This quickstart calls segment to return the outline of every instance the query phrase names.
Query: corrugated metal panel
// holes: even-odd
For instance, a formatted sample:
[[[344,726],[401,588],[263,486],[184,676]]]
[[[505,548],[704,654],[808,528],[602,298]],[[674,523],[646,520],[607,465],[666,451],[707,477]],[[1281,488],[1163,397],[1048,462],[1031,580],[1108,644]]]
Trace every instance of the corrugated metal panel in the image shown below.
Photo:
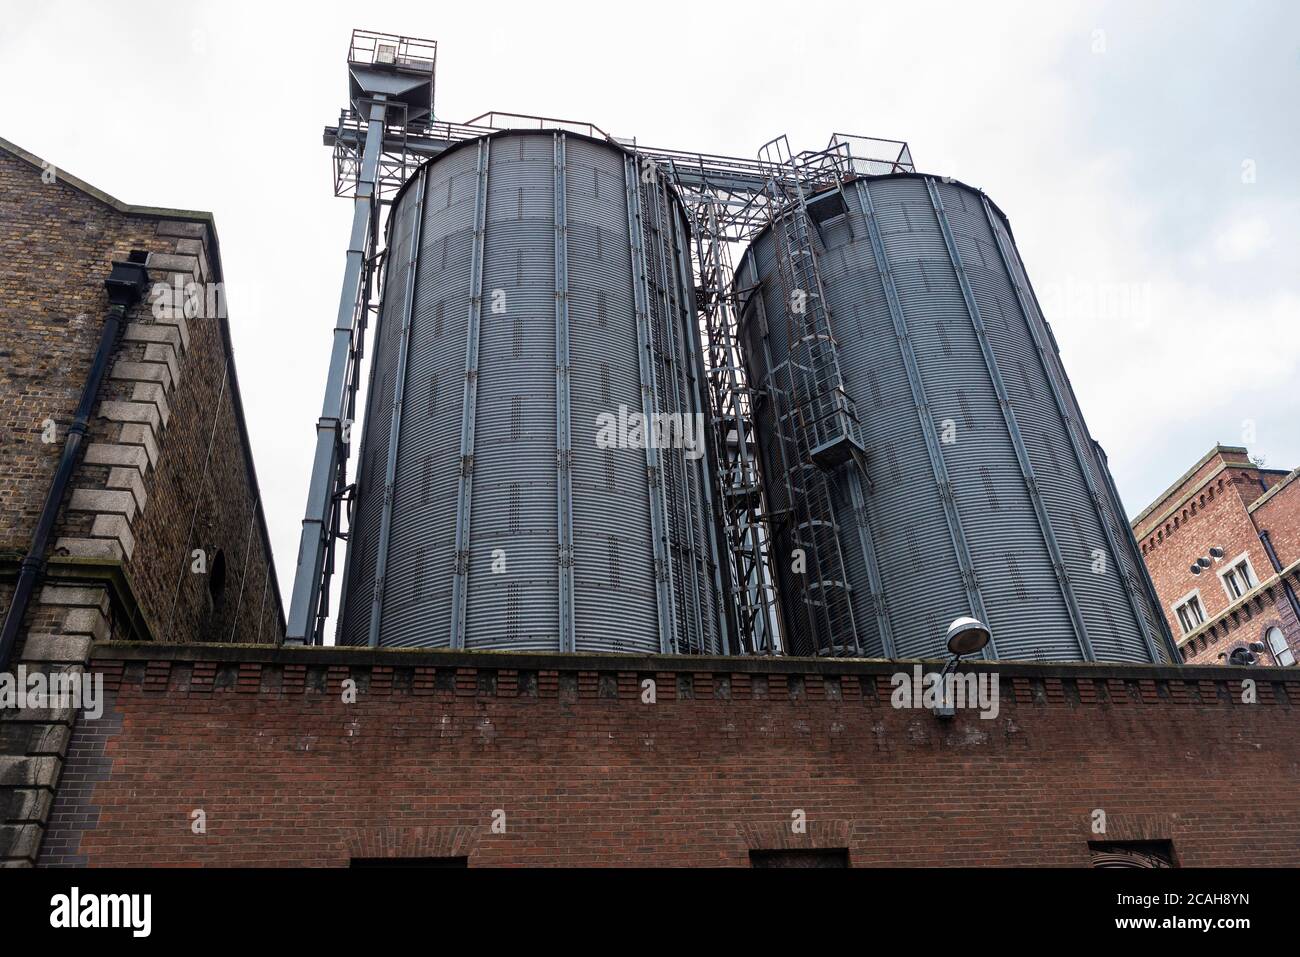
[[[863,179],[845,191],[850,211],[822,226],[820,265],[846,386],[862,425],[870,482],[859,513],[878,557],[886,616],[898,656],[942,655],[945,626],[958,615],[973,614],[988,621],[999,659],[1081,660],[1091,650],[1100,660],[1147,661],[1153,659],[1143,626],[1153,617],[1128,579],[1139,580],[1120,515],[1055,353],[1041,354],[1034,335],[1045,328],[1033,302],[1022,267],[1006,227],[975,190],[916,176]],[[747,252],[738,272],[741,287],[762,284],[763,292],[750,297],[742,318],[747,361],[757,384],[785,354],[785,312],[773,294],[774,240],[765,232]],[[844,545],[860,630],[871,612],[865,553]],[[758,427],[766,476],[782,468],[771,420],[760,413]],[[838,496],[841,529],[852,529],[849,496]],[[787,633],[806,643],[806,623],[786,620]],[[963,546],[969,555],[975,580],[963,582]],[[885,272],[872,246],[873,226],[885,258]],[[781,493],[769,482],[768,496],[779,511]],[[945,479],[954,508],[945,519]],[[877,636],[868,654],[884,651]]]
[[[464,647],[485,649],[563,650],[561,516],[571,507],[573,642],[578,651],[661,651],[647,453],[642,448],[600,448],[596,442],[600,415],[641,411],[643,398],[628,195],[635,196],[638,242],[646,262],[647,325],[662,386],[649,395],[651,412],[698,411],[684,331],[692,320],[689,277],[678,273],[687,230],[679,205],[665,182],[637,183],[635,159],[610,144],[553,131],[519,131],[463,144],[425,165],[393,204],[389,261],[361,457],[389,430],[402,300],[393,264],[407,259],[417,190],[425,193],[392,508],[392,523],[379,643],[388,646],[447,647],[454,631],[457,515],[464,515]],[[667,594],[667,614],[681,635],[680,651],[721,651],[721,605],[709,549],[711,521],[700,486],[708,474],[679,449],[658,451],[670,476],[663,489],[666,540],[686,587]],[[365,642],[364,614],[373,592],[382,486],[367,478],[363,464],[340,635],[345,644]],[[473,461],[462,495],[462,435]],[[467,365],[473,318],[477,319],[477,361]],[[481,199],[482,238],[475,244],[476,214]],[[466,390],[467,367],[475,368],[474,390]],[[468,407],[473,430],[462,433]]]

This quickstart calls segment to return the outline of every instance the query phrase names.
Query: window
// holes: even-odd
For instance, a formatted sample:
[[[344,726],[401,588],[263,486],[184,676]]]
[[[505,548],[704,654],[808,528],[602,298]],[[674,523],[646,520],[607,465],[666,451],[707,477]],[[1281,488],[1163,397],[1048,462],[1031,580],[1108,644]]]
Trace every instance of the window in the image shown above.
[[[224,597],[227,573],[224,552],[218,547],[211,561],[207,583],[213,609],[218,607]]]
[[[847,848],[837,849],[802,849],[750,850],[750,864],[754,868],[849,868],[849,854]]]
[[[1248,557],[1244,554],[1230,562],[1224,570],[1219,573],[1225,590],[1230,600],[1235,601],[1239,599],[1256,586],[1257,582],[1249,563]]]
[[[1178,617],[1183,633],[1187,634],[1193,631],[1206,621],[1198,590],[1185,597],[1183,601],[1175,606],[1175,611]]]
[[[1149,841],[1089,842],[1093,868],[1112,869],[1167,869],[1175,867],[1171,841]]]
[[[1280,628],[1273,626],[1266,631],[1266,639],[1270,652],[1279,666],[1289,667],[1295,664],[1296,659],[1285,638]]]

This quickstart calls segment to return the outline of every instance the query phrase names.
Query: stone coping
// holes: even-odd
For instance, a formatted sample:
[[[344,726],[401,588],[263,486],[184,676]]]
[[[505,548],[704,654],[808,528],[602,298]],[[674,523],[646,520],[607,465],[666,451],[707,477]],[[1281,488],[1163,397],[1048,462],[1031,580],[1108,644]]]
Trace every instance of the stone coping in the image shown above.
[[[171,644],[120,642],[96,642],[91,649],[92,667],[95,661],[184,662],[374,668],[417,668],[577,672],[859,675],[888,675],[920,664],[927,670],[939,669],[942,659],[876,659],[731,656],[630,655],[591,653],[564,654],[558,653],[333,647],[274,646],[241,644]],[[1209,665],[1142,665],[1138,664],[964,660],[962,670],[993,671],[1004,677],[1139,680],[1224,681],[1251,678],[1263,683],[1300,684],[1300,668],[1244,667]]]

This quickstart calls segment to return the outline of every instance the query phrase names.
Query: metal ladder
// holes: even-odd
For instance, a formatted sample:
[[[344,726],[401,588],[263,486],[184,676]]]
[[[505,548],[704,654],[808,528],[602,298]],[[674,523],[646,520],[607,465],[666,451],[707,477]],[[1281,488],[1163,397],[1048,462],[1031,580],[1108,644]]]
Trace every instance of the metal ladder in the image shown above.
[[[782,308],[787,320],[787,357],[769,371],[771,396],[788,508],[786,524],[792,549],[803,549],[807,570],[787,576],[797,593],[787,598],[803,606],[806,630],[797,621],[791,624],[794,654],[842,655],[861,653],[833,497],[833,473],[847,461],[861,462],[861,431],[843,383],[817,260],[817,235],[808,212],[800,173],[785,136],[765,144],[758,155],[765,172],[768,224],[773,237]]]

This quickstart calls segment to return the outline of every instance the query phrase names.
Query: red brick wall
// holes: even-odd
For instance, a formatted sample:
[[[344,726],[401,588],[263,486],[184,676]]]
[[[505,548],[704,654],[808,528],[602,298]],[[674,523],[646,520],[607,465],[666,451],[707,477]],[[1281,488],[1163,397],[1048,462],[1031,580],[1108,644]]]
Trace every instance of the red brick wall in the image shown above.
[[[499,655],[329,649],[131,648],[99,645],[94,666],[108,677],[112,705],[101,720],[79,722],[41,861],[45,865],[345,865],[351,857],[468,855],[470,865],[747,865],[751,848],[848,847],[853,865],[1088,865],[1088,840],[1171,840],[1182,865],[1300,865],[1300,673],[1255,669],[1002,665],[1000,714],[992,721],[964,711],[945,724],[928,712],[891,708],[888,663]],[[1240,680],[1258,679],[1258,704],[1242,704]],[[657,703],[642,703],[640,681],[657,680]],[[346,677],[359,684],[356,703],[341,700]],[[195,810],[206,812],[206,835],[190,832]],[[1106,834],[1090,830],[1096,809],[1106,813]],[[806,813],[807,833],[791,831],[794,811]],[[496,810],[505,812],[505,834],[491,832]]]
[[[1277,491],[1253,512],[1255,522],[1260,529],[1268,531],[1281,564],[1285,567],[1300,560],[1300,477],[1292,479],[1284,488]]]

